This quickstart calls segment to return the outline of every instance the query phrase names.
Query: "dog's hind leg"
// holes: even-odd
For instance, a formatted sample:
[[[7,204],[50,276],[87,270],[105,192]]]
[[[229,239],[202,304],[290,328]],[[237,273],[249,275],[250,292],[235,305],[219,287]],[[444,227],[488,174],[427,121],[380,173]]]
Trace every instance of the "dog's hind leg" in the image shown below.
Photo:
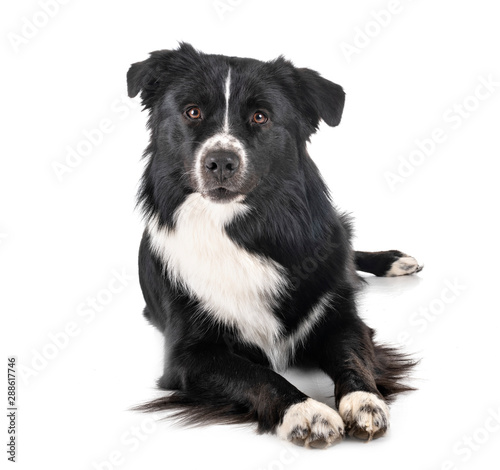
[[[419,265],[416,259],[398,250],[391,250],[387,251],[371,252],[355,251],[355,262],[357,270],[373,274],[377,276],[388,277],[407,275],[417,273],[423,269],[423,265]]]

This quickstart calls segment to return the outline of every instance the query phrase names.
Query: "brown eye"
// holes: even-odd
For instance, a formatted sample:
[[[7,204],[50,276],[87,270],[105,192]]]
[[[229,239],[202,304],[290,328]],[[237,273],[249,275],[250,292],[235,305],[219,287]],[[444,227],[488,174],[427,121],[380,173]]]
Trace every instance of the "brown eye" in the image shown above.
[[[197,120],[201,119],[201,115],[202,116],[200,108],[196,107],[190,107],[185,113],[187,117],[193,120]]]
[[[268,120],[268,119],[267,115],[262,112],[258,111],[259,112],[255,112],[253,116],[252,121],[257,124],[265,124]]]

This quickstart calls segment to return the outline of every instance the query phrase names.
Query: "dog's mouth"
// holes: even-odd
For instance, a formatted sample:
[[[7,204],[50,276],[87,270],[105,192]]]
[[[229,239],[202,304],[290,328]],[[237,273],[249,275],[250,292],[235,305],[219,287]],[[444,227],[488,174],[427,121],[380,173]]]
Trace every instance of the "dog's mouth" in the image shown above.
[[[203,196],[215,202],[222,202],[220,203],[230,202],[242,197],[240,193],[230,190],[224,187],[218,187],[207,191],[203,193]]]

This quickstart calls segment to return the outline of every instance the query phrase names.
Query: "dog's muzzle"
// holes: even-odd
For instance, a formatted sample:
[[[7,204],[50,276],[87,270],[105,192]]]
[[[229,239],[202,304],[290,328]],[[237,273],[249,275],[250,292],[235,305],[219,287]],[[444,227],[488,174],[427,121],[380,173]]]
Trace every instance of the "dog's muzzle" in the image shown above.
[[[224,186],[232,177],[238,173],[240,166],[240,158],[236,153],[226,150],[215,150],[207,153],[204,163],[207,177],[209,179],[213,179],[219,185]]]
[[[225,134],[217,134],[205,142],[199,151],[196,161],[197,169],[197,184],[200,192],[205,196],[217,202],[228,202],[242,195],[245,186],[246,174],[245,168],[246,154],[241,142],[231,135]]]

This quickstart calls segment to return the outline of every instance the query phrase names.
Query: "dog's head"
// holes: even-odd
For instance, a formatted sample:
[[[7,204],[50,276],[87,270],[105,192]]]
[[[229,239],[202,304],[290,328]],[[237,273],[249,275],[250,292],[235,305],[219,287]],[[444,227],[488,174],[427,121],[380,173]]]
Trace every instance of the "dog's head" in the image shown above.
[[[140,91],[143,104],[149,109],[152,138],[148,152],[152,157],[151,168],[163,182],[175,176],[186,192],[198,192],[213,201],[222,202],[244,199],[262,185],[282,183],[287,180],[295,181],[300,165],[300,155],[309,137],[317,129],[320,118],[332,127],[340,123],[344,102],[344,93],[341,87],[325,79],[310,69],[294,67],[292,63],[282,58],[269,62],[200,53],[184,42],[178,49],[153,52],[147,60],[131,65],[127,75],[129,97],[135,97]]]

